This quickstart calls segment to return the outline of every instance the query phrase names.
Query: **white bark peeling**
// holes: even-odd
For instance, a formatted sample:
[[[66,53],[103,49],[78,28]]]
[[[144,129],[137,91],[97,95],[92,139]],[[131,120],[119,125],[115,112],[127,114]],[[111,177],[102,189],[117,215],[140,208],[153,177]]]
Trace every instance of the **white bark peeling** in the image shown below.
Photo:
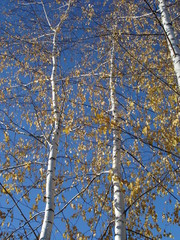
[[[171,56],[173,62],[174,68],[175,73],[177,77],[177,83],[180,89],[180,49],[178,46],[178,40],[175,35],[170,18],[166,5],[165,0],[159,0],[159,7],[161,14],[161,18],[163,27],[168,37],[167,40],[168,45]]]
[[[55,83],[56,65],[56,32],[54,32],[53,42],[52,59],[52,70],[51,77],[52,95],[53,113],[55,121],[55,126],[52,138],[52,143],[50,146],[50,151],[48,161],[48,165],[46,181],[46,205],[44,218],[40,236],[40,240],[50,240],[51,234],[52,229],[54,221],[54,206],[55,208],[54,199],[54,186],[55,176],[56,160],[58,149],[59,140],[60,128],[59,124],[60,122],[60,117],[57,104],[56,87]]]
[[[111,62],[110,69],[110,98],[113,120],[115,124],[113,132],[113,161],[112,165],[113,173],[113,180],[112,178],[113,184],[114,204],[115,225],[115,240],[125,240],[126,238],[125,218],[124,209],[124,195],[120,188],[121,174],[120,165],[121,167],[120,156],[120,149],[121,143],[119,131],[117,127],[118,118],[117,113],[117,103],[115,91],[115,84],[113,80],[113,71],[114,51],[114,40],[111,41],[113,41],[111,55],[110,64]]]

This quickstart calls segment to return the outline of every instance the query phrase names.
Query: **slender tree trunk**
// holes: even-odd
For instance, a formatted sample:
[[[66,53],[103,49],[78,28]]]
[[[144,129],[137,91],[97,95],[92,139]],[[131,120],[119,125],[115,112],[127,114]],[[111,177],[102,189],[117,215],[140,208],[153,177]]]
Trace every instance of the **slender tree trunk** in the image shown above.
[[[125,240],[126,238],[125,213],[124,215],[124,195],[120,188],[121,178],[121,171],[120,169],[121,165],[120,154],[121,140],[119,131],[117,126],[118,124],[117,107],[117,103],[115,89],[115,83],[113,77],[113,72],[114,52],[114,38],[112,41],[112,46],[110,62],[110,96],[111,108],[113,119],[114,126],[113,133],[113,159],[112,163],[113,175],[112,181],[113,183],[114,205],[115,225],[115,240]]]
[[[173,63],[174,67],[174,70],[177,77],[177,83],[180,89],[180,49],[178,46],[178,40],[175,35],[172,25],[172,21],[171,23],[170,18],[166,5],[165,0],[159,0],[159,7],[161,14],[162,24],[165,31],[167,35],[167,40],[169,49]]]
[[[56,160],[59,142],[60,126],[60,115],[58,109],[57,103],[56,88],[55,82],[56,68],[56,32],[55,30],[53,40],[52,61],[52,69],[51,78],[52,94],[53,114],[53,118],[55,119],[54,128],[52,139],[52,143],[50,145],[50,151],[48,161],[48,165],[46,181],[46,205],[44,218],[40,236],[40,240],[49,240],[50,238],[53,225],[54,221],[54,205],[55,207],[54,200],[54,184],[55,176]]]
[[[71,5],[71,0],[69,0],[67,5],[67,9],[63,15],[61,16],[60,21],[55,28],[52,28],[52,26],[47,15],[45,7],[43,3],[44,2],[41,2],[42,4],[46,19],[50,29],[54,31],[53,39],[52,60],[52,69],[50,81],[51,81],[52,95],[53,114],[54,122],[54,129],[52,137],[52,143],[50,143],[50,151],[48,161],[48,165],[46,181],[46,205],[44,218],[40,236],[40,240],[50,240],[52,229],[54,222],[54,210],[55,206],[54,199],[54,189],[56,162],[57,155],[59,143],[59,137],[61,130],[60,126],[61,120],[60,112],[59,112],[57,100],[56,87],[55,80],[57,67],[56,60],[56,40],[57,34],[60,30],[63,23],[66,19]]]

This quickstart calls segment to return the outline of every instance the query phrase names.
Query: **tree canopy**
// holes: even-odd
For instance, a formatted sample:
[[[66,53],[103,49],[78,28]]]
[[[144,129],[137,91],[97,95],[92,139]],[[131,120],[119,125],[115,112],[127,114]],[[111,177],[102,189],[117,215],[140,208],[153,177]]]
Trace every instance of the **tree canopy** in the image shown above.
[[[119,220],[125,224],[127,239],[167,239],[173,237],[174,232],[168,226],[179,225],[179,210],[180,206],[179,177],[180,142],[179,127],[180,111],[178,78],[173,56],[178,56],[161,18],[163,14],[158,5],[163,1],[145,0],[132,1],[102,0],[97,1],[89,0],[56,0],[33,1],[29,0],[11,1],[5,0],[2,4],[2,12],[1,16],[3,24],[0,28],[1,40],[0,79],[0,196],[2,200],[0,204],[1,238],[6,239],[52,239],[124,239],[116,237],[116,213],[125,216]],[[175,1],[166,1],[166,6],[170,19],[174,36],[179,40],[180,34],[179,3]],[[116,186],[121,195],[121,201],[116,203]],[[118,205],[124,201],[124,206]]]

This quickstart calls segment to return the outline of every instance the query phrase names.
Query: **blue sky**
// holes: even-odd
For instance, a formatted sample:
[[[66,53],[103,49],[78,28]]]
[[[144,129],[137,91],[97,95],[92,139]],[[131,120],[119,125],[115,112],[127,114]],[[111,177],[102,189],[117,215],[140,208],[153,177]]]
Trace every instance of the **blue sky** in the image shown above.
[[[88,134],[95,134],[92,140],[93,149],[91,145],[90,137],[85,133],[80,121],[84,113],[88,117],[87,121],[94,118],[95,113],[106,112],[105,116],[111,116],[107,110],[109,110],[109,77],[102,78],[97,75],[101,72],[109,73],[109,64],[106,60],[110,49],[110,38],[105,36],[101,39],[98,35],[104,31],[107,35],[111,34],[110,7],[110,0],[102,11],[102,2],[91,1],[84,5],[78,4],[74,11],[70,12],[70,21],[65,22],[61,36],[58,40],[58,50],[61,54],[58,58],[57,84],[59,88],[59,96],[64,94],[63,79],[69,78],[70,82],[65,91],[69,98],[66,104],[66,108],[64,113],[66,122],[83,131],[76,135],[73,131],[67,136],[63,131],[60,140],[56,172],[57,176],[62,179],[62,186],[60,179],[57,190],[60,206],[55,207],[57,213],[65,205],[64,196],[68,202],[74,195],[78,194],[93,176],[93,164],[98,171],[96,163],[101,158],[106,160],[112,149],[112,133],[108,132],[103,135],[94,133],[99,127],[99,123],[94,123],[90,126],[85,128]],[[38,193],[42,196],[46,194],[40,190],[45,187],[45,175],[48,153],[48,147],[41,144],[41,133],[46,134],[50,132],[50,126],[45,130],[46,123],[42,123],[43,129],[38,129],[34,119],[35,113],[44,109],[48,115],[51,110],[50,103],[51,93],[48,78],[51,72],[51,63],[40,59],[45,52],[50,60],[52,45],[52,39],[50,31],[40,5],[24,5],[21,9],[21,3],[15,4],[7,0],[2,3],[2,11],[13,8],[11,17],[1,14],[2,23],[1,36],[8,40],[5,30],[6,20],[12,24],[7,30],[11,35],[16,34],[22,37],[27,34],[27,39],[38,38],[38,46],[41,50],[37,60],[31,63],[29,70],[17,74],[18,67],[13,64],[0,74],[4,82],[1,86],[7,98],[7,104],[3,102],[0,108],[1,112],[0,121],[7,124],[1,124],[0,142],[4,141],[7,125],[13,126],[12,120],[17,124],[17,133],[8,129],[9,139],[9,145],[5,143],[5,148],[1,149],[0,158],[3,164],[10,155],[10,166],[17,166],[28,161],[34,170],[29,172],[27,167],[14,168],[21,178],[21,171],[25,172],[25,181],[16,184],[23,191],[19,194],[14,193],[14,198],[27,218]],[[153,76],[142,66],[134,64],[136,70],[130,70],[131,59],[125,50],[135,48],[138,57],[139,46],[136,41],[130,38],[127,45],[123,37],[118,42],[117,47],[122,46],[115,57],[117,93],[119,103],[118,112],[127,114],[130,103],[129,99],[132,99],[136,106],[141,106],[146,100],[147,94],[143,87],[139,93],[132,89],[137,87],[140,79],[135,82],[132,73],[137,72],[140,78],[147,74],[147,81]],[[78,212],[89,211],[88,218],[92,216],[95,207],[92,203],[94,197],[82,196],[71,203],[77,206],[75,211],[72,205],[67,207],[66,211],[56,217],[52,235],[52,239],[62,239],[62,235],[65,229],[66,220],[69,219],[71,226],[75,226],[87,236],[91,236],[91,239],[98,239],[102,230],[101,219],[107,224],[110,216],[104,210],[96,228],[97,237],[92,235],[89,228],[81,216],[76,219],[70,218],[79,208]],[[12,199],[3,194],[1,194],[0,210],[5,211],[8,217],[11,213],[10,209],[13,205],[14,219],[8,230],[6,223],[2,231],[12,231],[23,225],[24,220],[15,206]],[[9,38],[11,43],[8,49],[15,53],[19,61],[26,64],[25,54],[33,55],[31,46],[24,37],[23,42]],[[152,161],[157,161],[159,152],[146,145],[141,145],[138,141],[139,151],[138,156],[149,169]],[[133,151],[133,145],[135,141],[133,127],[129,124],[122,128],[123,147],[128,151]],[[140,138],[145,138],[141,133],[148,116],[155,117],[156,113],[151,110],[140,112],[139,107],[130,113],[134,123],[141,118]],[[91,191],[97,187],[97,197],[107,193],[109,198],[112,199],[112,189],[107,179],[103,180],[104,173],[100,178],[100,182],[95,182],[92,186]],[[163,199],[158,197],[155,204],[158,214],[165,210],[169,211],[175,203],[172,197],[167,196]],[[76,16],[81,17],[81,7],[88,9],[95,6],[96,17],[91,22],[87,19],[79,22]],[[124,163],[123,170],[123,178],[131,180],[131,174],[139,166],[127,153],[126,158],[131,160],[132,164],[129,169]],[[47,1],[45,1],[47,11],[55,25],[59,21],[57,5],[48,7]],[[39,90],[33,92],[33,81],[42,77],[47,76],[46,82],[36,83],[37,89],[41,87],[47,95],[39,100]],[[30,145],[26,150],[23,156],[15,159],[12,153],[21,150],[21,138],[25,145],[28,141]],[[177,240],[179,235],[178,228],[168,223],[164,223],[166,230],[172,232]],[[82,186],[81,180],[76,181],[76,161],[80,161],[79,166],[83,168],[77,171],[79,177],[88,178]],[[34,210],[33,215],[44,210],[45,204],[41,197],[39,208]],[[161,48],[157,38],[154,38],[154,54]],[[41,223],[40,214],[35,221],[30,222],[34,229]],[[72,112],[76,110],[73,125],[68,117]],[[29,190],[29,203],[21,197]],[[8,183],[13,185],[13,171],[9,169],[8,174],[12,174]],[[21,18],[25,25],[24,29],[17,27]],[[81,141],[87,148],[77,151]],[[33,122],[32,126],[27,121],[26,111]],[[108,165],[103,166],[103,170],[108,170],[111,166],[111,160]],[[123,29],[124,21],[120,22],[118,28]],[[93,33],[85,31],[89,28],[96,29]],[[172,202],[164,206],[163,201],[169,201],[170,197]],[[135,25],[129,30],[133,33],[136,29]],[[31,233],[26,239],[35,239]],[[7,89],[10,85],[11,80],[11,96]],[[144,43],[148,45],[148,39],[144,37]],[[166,109],[168,105],[166,101],[162,107]],[[96,137],[102,142],[102,146],[96,141]],[[26,224],[27,233],[32,232]],[[9,114],[4,118],[3,110]],[[85,77],[80,78],[76,70],[80,71],[80,75]],[[86,96],[84,103],[80,96]],[[26,89],[20,84],[28,84]],[[98,150],[102,155],[94,155]],[[87,165],[84,171],[82,162]],[[154,32],[150,25],[148,31]],[[158,68],[153,71],[158,75]],[[74,110],[71,102],[75,102]],[[104,145],[108,138],[108,146]],[[18,232],[24,232],[23,227]],[[82,133],[82,140],[78,138]],[[102,180],[106,184],[100,185]],[[107,22],[108,29],[104,28]],[[62,7],[59,12],[64,12]],[[73,175],[68,175],[71,170]],[[102,18],[106,14],[107,19]],[[91,86],[91,92],[87,89]],[[161,217],[157,218],[161,223]],[[176,189],[173,194],[177,195]],[[66,127],[64,122],[62,128]],[[15,32],[12,30],[15,25]],[[128,85],[130,81],[133,85]],[[102,91],[98,91],[101,86]],[[12,97],[15,92],[16,97]],[[2,175],[0,179],[3,183]],[[33,183],[35,187],[31,189]],[[4,203],[8,199],[9,203]],[[55,233],[57,229],[60,233]],[[148,62],[146,66],[152,63]],[[44,36],[47,32],[48,36]],[[93,109],[92,104],[95,104]]]

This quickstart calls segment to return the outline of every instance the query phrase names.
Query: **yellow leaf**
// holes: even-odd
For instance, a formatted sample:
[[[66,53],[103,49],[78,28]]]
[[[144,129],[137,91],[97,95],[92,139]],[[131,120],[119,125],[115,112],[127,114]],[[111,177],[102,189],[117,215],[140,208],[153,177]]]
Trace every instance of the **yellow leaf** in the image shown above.
[[[68,135],[69,135],[70,131],[70,128],[69,127],[65,127],[67,128],[63,129],[63,132]]]
[[[71,208],[75,210],[76,209],[76,205],[72,203],[70,204]]]
[[[9,136],[7,132],[4,132],[5,142],[7,143],[9,140]]]
[[[33,208],[32,208],[35,212],[37,209],[37,205],[35,204],[33,204]]]
[[[132,182],[131,182],[128,187],[129,189],[133,189],[133,185]]]
[[[112,175],[109,174],[107,177],[109,181],[110,183],[112,179]]]
[[[176,147],[178,143],[175,138],[173,141],[173,146]]]
[[[41,176],[43,176],[43,168],[41,168],[39,169]]]
[[[107,129],[107,127],[105,126],[101,126],[99,129],[99,132],[102,134],[103,131],[104,135],[106,135]]]
[[[167,222],[171,222],[172,221],[171,217],[168,217]]]
[[[180,153],[180,147],[177,148],[178,153]]]
[[[142,131],[142,132],[146,137],[148,133],[148,128],[149,130],[148,126],[145,126]]]
[[[131,107],[134,107],[134,102],[132,102],[128,105]]]
[[[80,75],[80,71],[78,70],[77,71],[76,69],[75,74],[78,78]]]
[[[27,162],[25,166],[25,167],[29,172],[31,169],[31,162]]]
[[[89,207],[88,212],[91,212],[92,211],[92,207]]]
[[[117,126],[116,125],[116,123],[113,119],[111,122],[111,127]]]
[[[179,123],[179,119],[175,119],[172,123],[173,126],[177,126]]]
[[[138,176],[136,179],[136,184],[138,185],[140,182],[140,180]]]
[[[112,172],[113,174],[112,170],[110,170],[108,176],[107,177],[110,183],[112,180]]]
[[[126,163],[127,166],[130,166],[131,162],[130,160],[127,160]]]

